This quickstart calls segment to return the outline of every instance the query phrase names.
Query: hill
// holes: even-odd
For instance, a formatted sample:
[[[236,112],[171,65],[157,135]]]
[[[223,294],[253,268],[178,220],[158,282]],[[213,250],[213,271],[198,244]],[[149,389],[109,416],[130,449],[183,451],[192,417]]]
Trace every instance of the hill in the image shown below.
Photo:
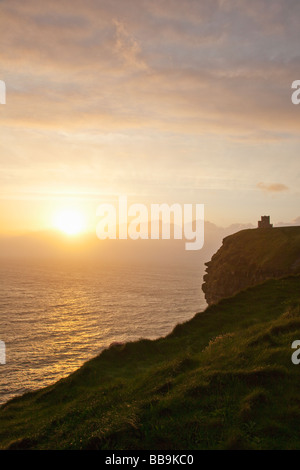
[[[300,273],[300,226],[286,227],[262,229],[253,229],[243,230],[224,238],[222,246],[213,256],[210,262],[206,263],[208,273],[204,275],[204,283],[202,287],[208,304],[216,303],[223,298],[231,296],[243,289],[260,283],[269,278],[278,278],[292,274]]]
[[[300,404],[298,387],[300,368],[291,362],[291,343],[300,337],[300,275],[281,279],[267,281],[209,307],[189,321],[176,327],[169,336],[154,341],[146,340],[112,346],[68,377],[46,388],[12,400],[0,408],[0,448],[21,449],[273,449],[300,449],[299,429]]]

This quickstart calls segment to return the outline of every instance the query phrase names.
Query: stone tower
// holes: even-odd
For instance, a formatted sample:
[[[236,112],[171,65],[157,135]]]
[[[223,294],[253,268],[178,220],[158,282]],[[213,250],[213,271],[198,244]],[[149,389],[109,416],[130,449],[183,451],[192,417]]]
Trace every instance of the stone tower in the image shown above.
[[[258,228],[272,228],[273,226],[273,224],[270,224],[270,216],[261,216],[261,220],[259,221],[258,222]]]

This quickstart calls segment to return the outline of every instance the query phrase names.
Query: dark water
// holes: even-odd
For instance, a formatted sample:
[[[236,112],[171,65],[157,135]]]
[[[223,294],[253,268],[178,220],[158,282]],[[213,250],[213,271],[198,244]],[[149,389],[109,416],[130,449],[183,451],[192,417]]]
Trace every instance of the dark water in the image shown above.
[[[112,342],[135,340],[143,337],[153,339],[169,333],[177,323],[190,319],[195,313],[204,309],[206,305],[201,289],[201,285],[203,272],[201,268],[179,266],[157,267],[94,266],[77,263],[23,263],[15,262],[1,262],[0,271],[0,339],[6,343],[6,365],[0,365],[0,404],[15,396],[48,385],[75,370],[87,360],[98,354]]]

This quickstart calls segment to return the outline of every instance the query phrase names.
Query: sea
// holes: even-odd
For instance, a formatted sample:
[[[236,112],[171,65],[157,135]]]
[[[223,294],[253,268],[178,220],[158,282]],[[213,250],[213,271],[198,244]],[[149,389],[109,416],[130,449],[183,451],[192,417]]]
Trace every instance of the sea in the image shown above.
[[[196,313],[205,309],[206,303],[201,287],[204,267],[191,265],[136,265],[132,266],[112,264],[101,265],[79,261],[1,260],[0,267],[0,340],[5,342],[6,350],[6,363],[0,366],[0,405],[12,398],[49,385],[66,376],[80,367],[83,363],[99,354],[113,342],[135,341],[141,338],[155,339],[166,335],[171,332],[176,325],[192,318]]]

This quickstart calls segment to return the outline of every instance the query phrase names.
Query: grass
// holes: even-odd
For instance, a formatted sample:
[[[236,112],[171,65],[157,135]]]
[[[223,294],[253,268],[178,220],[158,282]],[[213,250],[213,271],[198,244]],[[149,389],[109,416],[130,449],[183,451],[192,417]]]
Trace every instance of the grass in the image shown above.
[[[300,268],[300,226],[293,226],[291,227],[278,227],[270,229],[249,229],[240,231],[226,238],[223,243],[223,251],[222,255],[225,261],[226,255],[225,251],[230,251],[230,256],[234,254],[246,262],[245,267],[253,265],[266,269],[277,271],[285,271],[294,267],[295,269]],[[237,266],[242,266],[238,262]]]
[[[291,364],[292,341],[300,338],[300,275],[283,279],[268,281],[210,307],[187,322],[176,326],[171,334],[155,341],[143,340],[109,348],[68,377],[51,386],[9,401],[0,408],[0,449],[168,449],[300,449],[298,422],[300,415],[299,381],[300,367]]]

